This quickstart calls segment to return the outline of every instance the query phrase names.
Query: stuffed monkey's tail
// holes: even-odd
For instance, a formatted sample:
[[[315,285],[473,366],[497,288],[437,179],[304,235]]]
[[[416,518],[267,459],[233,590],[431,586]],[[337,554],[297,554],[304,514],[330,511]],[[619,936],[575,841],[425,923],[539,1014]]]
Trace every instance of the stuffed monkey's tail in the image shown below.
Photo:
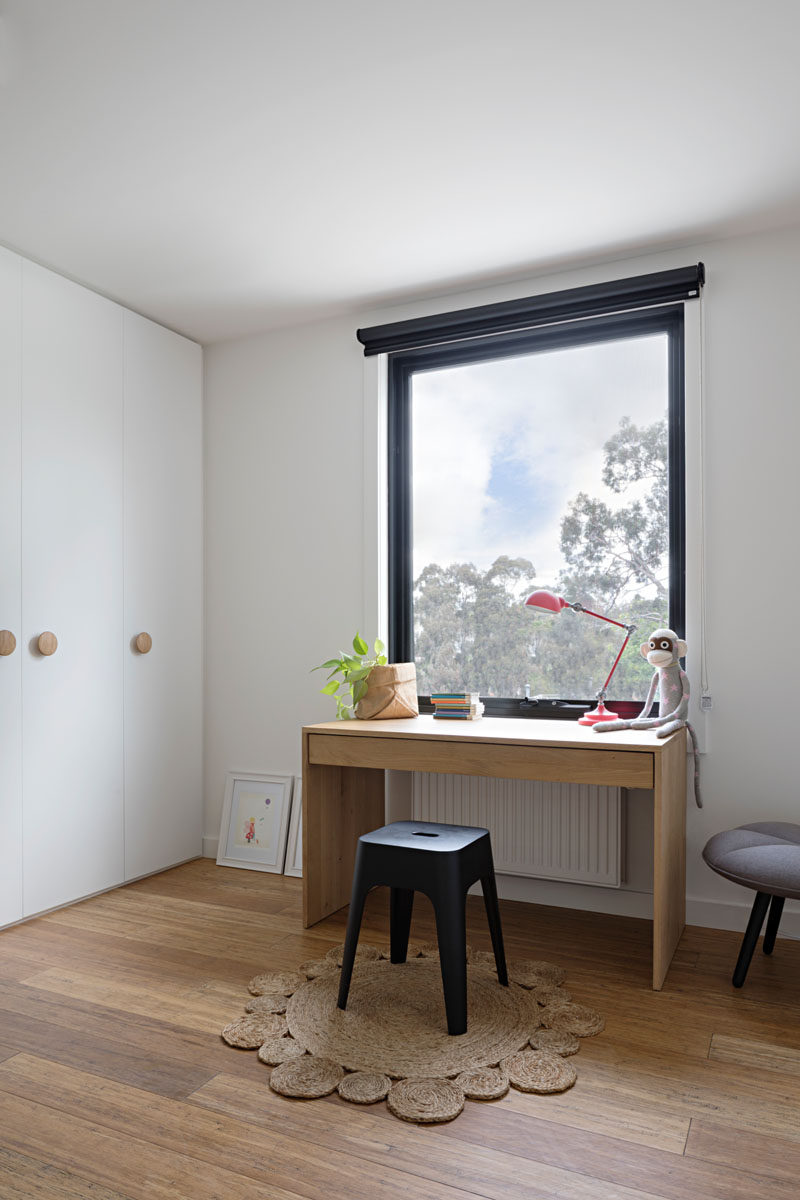
[[[697,740],[695,732],[691,724],[686,721],[686,727],[689,733],[692,745],[692,751],[694,773],[693,777],[695,801],[698,808],[703,808],[700,786],[699,771],[699,754]]]

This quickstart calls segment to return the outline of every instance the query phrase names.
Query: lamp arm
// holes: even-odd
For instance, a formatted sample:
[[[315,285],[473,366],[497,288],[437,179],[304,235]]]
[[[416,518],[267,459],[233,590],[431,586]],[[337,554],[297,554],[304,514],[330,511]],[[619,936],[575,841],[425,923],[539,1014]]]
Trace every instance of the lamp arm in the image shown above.
[[[605,682],[602,689],[597,694],[597,700],[605,700],[608,687],[611,679],[615,671],[623,653],[631,637],[636,630],[636,625],[620,625],[628,631],[624,640]],[[616,622],[611,622],[615,624],[621,624]]]
[[[581,612],[605,621],[628,631],[628,637],[635,631],[636,625],[627,625],[587,609],[578,602],[567,605],[575,611]]]
[[[536,601],[532,606],[541,608],[548,612],[558,612],[561,608],[566,607],[604,621],[626,631],[626,635],[604,684],[602,689],[596,694],[597,700],[602,703],[605,699],[608,687],[625,649],[631,637],[636,632],[636,625],[623,623],[606,616],[585,608],[580,602],[570,602],[562,597],[557,597],[547,592],[539,593],[533,592],[525,603]],[[585,723],[591,723],[595,720],[608,718],[589,713]]]

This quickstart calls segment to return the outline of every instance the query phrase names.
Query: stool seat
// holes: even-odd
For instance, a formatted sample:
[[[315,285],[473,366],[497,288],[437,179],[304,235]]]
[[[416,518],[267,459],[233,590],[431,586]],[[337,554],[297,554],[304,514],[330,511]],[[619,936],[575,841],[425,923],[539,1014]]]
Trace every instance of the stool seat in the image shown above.
[[[467,1027],[466,957],[466,893],[473,883],[481,882],[499,981],[506,987],[508,982],[489,831],[483,828],[417,821],[398,821],[361,836],[358,842],[337,1007],[346,1008],[366,894],[374,887],[384,885],[390,887],[390,955],[392,964],[406,962],[414,894],[417,890],[429,896],[435,912],[448,1030],[449,1034],[463,1034]]]
[[[360,840],[366,844],[388,846],[428,853],[449,853],[462,850],[485,837],[489,837],[489,832],[486,828],[461,826],[419,821],[398,821],[363,835]]]
[[[800,899],[800,824],[767,821],[748,824],[715,834],[708,842],[702,852],[704,860],[713,871],[732,881],[757,892],[733,977],[733,985],[739,988],[743,985],[768,907],[769,915],[763,945],[764,954],[772,953],[786,897]]]
[[[756,822],[719,833],[710,838],[703,851],[703,859],[715,872],[743,886],[785,898],[800,898],[800,825],[784,822]]]

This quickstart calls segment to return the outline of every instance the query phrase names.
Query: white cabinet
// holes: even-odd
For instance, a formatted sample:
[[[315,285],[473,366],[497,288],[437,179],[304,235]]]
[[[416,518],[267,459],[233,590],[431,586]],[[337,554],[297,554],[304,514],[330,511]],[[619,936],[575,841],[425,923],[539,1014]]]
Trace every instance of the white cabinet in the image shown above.
[[[0,658],[0,926],[201,853],[202,601],[201,348],[46,270],[0,249],[0,626],[17,636],[16,651]],[[54,654],[41,654],[37,639],[47,631],[58,639]],[[153,638],[150,653],[140,654],[134,641],[144,631]]]
[[[123,374],[123,314],[119,306],[36,265],[23,262],[22,546],[23,670],[23,812],[24,912],[36,912],[113,885],[123,879],[123,591]],[[55,634],[59,647],[50,657],[36,652],[36,640],[46,630]]]
[[[23,910],[22,906],[21,709],[21,664],[22,656],[20,570],[21,542],[20,450],[21,386],[20,330],[21,260],[16,256],[0,248],[0,630],[6,630],[17,643],[13,652],[0,655],[0,925],[20,920]],[[6,638],[5,650],[10,650],[11,640]]]
[[[201,655],[202,533],[201,348],[133,314],[125,313],[125,877],[132,878],[201,854],[201,791],[202,670]],[[142,632],[150,635],[153,647],[145,654],[136,652],[133,639]]]

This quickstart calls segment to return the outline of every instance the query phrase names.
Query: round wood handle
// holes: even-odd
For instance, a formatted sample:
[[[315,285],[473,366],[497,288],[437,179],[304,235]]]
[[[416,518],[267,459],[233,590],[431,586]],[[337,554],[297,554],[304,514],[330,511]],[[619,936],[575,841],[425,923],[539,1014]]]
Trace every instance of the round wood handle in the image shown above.
[[[39,636],[37,643],[39,651],[42,655],[47,656],[54,654],[58,646],[58,641],[55,634],[47,630]]]
[[[16,647],[16,639],[14,634],[9,630],[0,630],[0,656],[7,656],[12,654]]]
[[[142,654],[146,654],[152,649],[152,637],[146,632],[141,632],[135,639],[135,645],[138,652]]]

